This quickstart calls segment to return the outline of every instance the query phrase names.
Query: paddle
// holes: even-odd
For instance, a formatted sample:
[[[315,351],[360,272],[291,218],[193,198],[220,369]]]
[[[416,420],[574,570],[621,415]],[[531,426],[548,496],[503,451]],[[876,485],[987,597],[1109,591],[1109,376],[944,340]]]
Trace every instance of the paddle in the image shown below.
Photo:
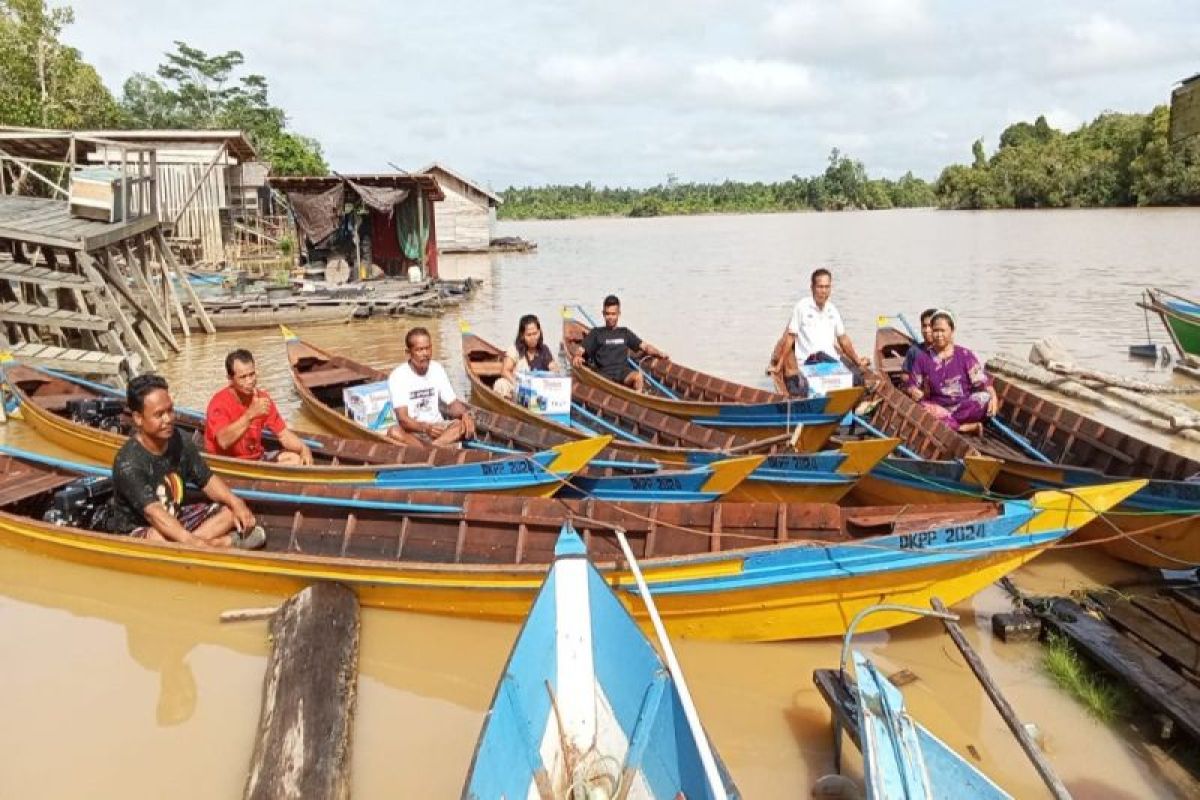
[[[993,425],[993,427],[1014,443],[1022,450],[1031,457],[1039,462],[1049,464],[1054,462],[1047,457],[1038,450],[1024,437],[1012,429],[995,416],[991,416],[986,420]]]
[[[679,664],[637,560],[630,547],[623,529],[616,527],[614,531],[637,585],[650,617],[670,674],[677,688],[687,723],[696,742],[701,760],[713,797],[717,800],[728,800],[728,795],[720,775],[711,745],[703,728]]]

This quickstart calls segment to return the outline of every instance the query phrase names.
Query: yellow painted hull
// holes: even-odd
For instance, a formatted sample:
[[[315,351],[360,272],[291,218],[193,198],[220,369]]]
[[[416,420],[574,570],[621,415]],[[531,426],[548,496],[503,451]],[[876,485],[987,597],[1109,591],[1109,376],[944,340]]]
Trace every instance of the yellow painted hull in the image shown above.
[[[427,564],[401,564],[240,551],[197,549],[56,527],[0,512],[0,541],[74,562],[146,575],[285,594],[319,580],[341,581],[354,588],[365,606],[484,619],[516,621],[523,619],[541,583],[546,566],[504,567]],[[850,619],[861,609],[885,601],[925,606],[934,595],[953,605],[1036,556],[1043,548],[989,555],[970,561],[860,577],[827,579],[766,587],[691,594],[659,594],[655,599],[670,632],[689,637],[727,640],[766,641],[841,635]],[[736,575],[742,570],[741,555],[735,552],[720,560],[675,560],[665,565],[648,558],[643,567],[649,585]],[[883,613],[872,616],[862,629],[880,629],[911,621],[911,617]],[[618,594],[643,625],[648,625],[643,605],[630,590]],[[632,590],[633,582],[628,572],[601,569],[612,585]]]
[[[315,465],[308,467],[282,465],[269,462],[245,460],[205,454],[205,459],[214,472],[222,476],[252,480],[267,480],[309,484],[373,484],[379,472],[377,466],[337,466]],[[42,409],[33,403],[22,403],[22,418],[44,438],[74,453],[102,464],[112,464],[126,437],[107,431],[78,424]],[[560,488],[555,482],[490,492],[496,494],[529,497],[550,497]]]
[[[860,477],[845,499],[847,504],[865,506],[894,505],[917,505],[968,502],[979,502],[979,496],[926,489],[880,479],[869,473]]]

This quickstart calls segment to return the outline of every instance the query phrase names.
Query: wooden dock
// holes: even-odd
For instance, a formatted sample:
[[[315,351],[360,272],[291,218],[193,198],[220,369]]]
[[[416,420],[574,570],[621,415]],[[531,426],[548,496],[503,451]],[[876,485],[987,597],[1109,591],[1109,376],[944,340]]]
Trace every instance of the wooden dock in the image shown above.
[[[1079,601],[1067,598],[1026,598],[1025,603],[1043,622],[1048,629],[1064,637],[1095,665],[1131,689],[1143,704],[1171,721],[1174,729],[1200,744],[1200,583],[1187,586],[1169,586],[1118,593],[1114,591],[1091,592]]]

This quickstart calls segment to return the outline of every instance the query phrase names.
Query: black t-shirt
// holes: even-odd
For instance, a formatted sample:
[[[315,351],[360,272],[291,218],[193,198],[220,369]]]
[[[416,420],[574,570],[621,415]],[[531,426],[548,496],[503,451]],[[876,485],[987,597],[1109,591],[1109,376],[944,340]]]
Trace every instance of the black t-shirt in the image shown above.
[[[144,448],[134,435],[118,451],[113,464],[113,494],[109,504],[108,529],[113,532],[126,534],[149,523],[142,511],[146,506],[157,501],[163,504],[172,514],[176,514],[183,501],[185,484],[202,489],[214,474],[201,456],[195,444],[176,428],[163,455],[155,455]]]
[[[602,375],[613,380],[620,381],[631,369],[627,362],[629,351],[636,351],[642,348],[642,340],[635,334],[623,326],[613,328],[601,327],[590,329],[583,339],[583,347],[586,362]]]

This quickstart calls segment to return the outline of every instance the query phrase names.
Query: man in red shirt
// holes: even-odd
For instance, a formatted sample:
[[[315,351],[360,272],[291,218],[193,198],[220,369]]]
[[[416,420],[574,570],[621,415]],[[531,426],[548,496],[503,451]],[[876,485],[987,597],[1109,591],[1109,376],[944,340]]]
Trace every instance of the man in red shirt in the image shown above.
[[[216,393],[209,402],[206,415],[205,438],[205,449],[208,453],[250,460],[277,460],[280,464],[297,465],[312,465],[312,454],[307,445],[287,427],[275,404],[266,392],[257,388],[257,373],[254,358],[246,349],[237,349],[227,355],[225,362],[229,385]],[[263,448],[262,439],[264,427],[278,438],[282,451],[268,451]]]

